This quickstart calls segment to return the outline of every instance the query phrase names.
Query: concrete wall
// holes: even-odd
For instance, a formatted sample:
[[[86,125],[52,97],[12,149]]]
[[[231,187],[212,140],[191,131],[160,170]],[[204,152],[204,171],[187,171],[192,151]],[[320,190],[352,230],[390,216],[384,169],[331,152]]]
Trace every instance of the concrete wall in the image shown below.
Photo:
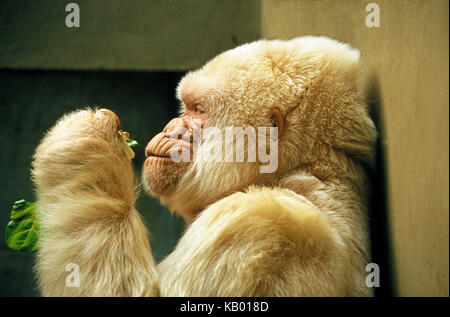
[[[135,0],[131,1],[115,0],[82,0],[72,1],[78,4],[80,9],[80,28],[68,28],[65,24],[66,16],[70,13],[65,11],[66,4],[71,1],[51,0],[20,0],[1,0],[0,5],[0,67],[27,69],[84,69],[137,70],[185,70],[198,67],[217,54],[239,44],[257,39],[260,35],[260,1],[256,0],[151,0]]]
[[[359,49],[365,66],[361,74],[360,87],[366,91],[368,102],[380,107],[374,110],[381,134],[380,139],[385,158],[388,220],[392,244],[394,277],[396,293],[401,296],[449,296],[449,140],[449,91],[448,0],[412,0],[377,0],[380,10],[380,28],[368,28],[365,23],[367,1],[325,0],[282,0],[265,0],[262,9],[262,34],[268,38],[287,38],[304,35],[326,35],[348,43]],[[381,274],[389,272],[390,268],[381,267]]]

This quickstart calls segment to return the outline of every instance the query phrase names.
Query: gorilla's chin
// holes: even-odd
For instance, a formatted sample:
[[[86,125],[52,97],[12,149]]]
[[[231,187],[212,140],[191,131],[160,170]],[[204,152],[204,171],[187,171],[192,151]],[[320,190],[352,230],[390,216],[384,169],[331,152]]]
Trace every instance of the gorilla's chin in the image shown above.
[[[143,177],[146,190],[151,194],[158,196],[167,195],[171,194],[175,189],[187,166],[187,163],[176,163],[169,157],[164,157],[150,156],[144,161],[143,173]]]

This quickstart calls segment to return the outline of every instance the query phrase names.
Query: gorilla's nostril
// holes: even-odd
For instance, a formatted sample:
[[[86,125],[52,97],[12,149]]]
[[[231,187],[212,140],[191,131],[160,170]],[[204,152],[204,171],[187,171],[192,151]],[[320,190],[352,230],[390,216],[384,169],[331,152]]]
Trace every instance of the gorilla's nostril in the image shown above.
[[[109,116],[113,117],[114,120],[116,125],[117,129],[120,129],[121,126],[120,121],[117,115],[112,111],[108,109],[104,108],[97,111],[107,116]]]

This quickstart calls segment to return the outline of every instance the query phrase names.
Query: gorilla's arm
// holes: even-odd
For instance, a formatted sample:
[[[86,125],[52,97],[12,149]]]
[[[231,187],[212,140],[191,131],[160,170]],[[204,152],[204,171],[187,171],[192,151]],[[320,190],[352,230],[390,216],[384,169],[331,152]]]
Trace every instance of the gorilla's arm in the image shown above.
[[[38,252],[36,267],[40,288],[44,296],[146,296],[158,295],[157,275],[145,227],[135,207],[134,176],[130,160],[123,148],[123,144],[118,135],[119,122],[115,114],[106,110],[93,111],[85,110],[72,113],[63,117],[47,134],[37,149],[34,158],[32,173],[39,201],[38,218],[40,225],[40,248]],[[69,262],[78,265],[80,274],[79,287],[68,287],[66,279],[70,273],[65,270]]]
[[[211,205],[194,221],[180,241],[174,252],[158,265],[161,296],[331,296],[358,295],[367,292],[367,289],[355,289],[351,286],[353,279],[352,273],[361,276],[357,268],[350,268],[350,261],[348,249],[325,214],[303,197],[288,190],[263,188],[250,188],[247,192],[233,194]]]

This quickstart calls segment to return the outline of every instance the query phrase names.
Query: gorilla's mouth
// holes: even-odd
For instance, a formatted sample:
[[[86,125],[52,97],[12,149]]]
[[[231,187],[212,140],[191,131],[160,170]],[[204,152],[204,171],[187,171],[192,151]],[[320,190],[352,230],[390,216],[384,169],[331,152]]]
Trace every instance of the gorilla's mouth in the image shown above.
[[[166,155],[159,155],[155,154],[151,154],[147,156],[147,159],[171,159],[171,157]]]
[[[143,174],[148,189],[152,192],[158,195],[168,195],[174,190],[179,180],[185,172],[185,170],[189,164],[182,161],[177,161],[172,158],[171,151],[175,146],[180,145],[180,140],[176,140],[165,137],[164,133],[160,133],[151,140],[145,151],[146,158],[144,163]]]
[[[191,144],[182,140],[170,138],[164,133],[160,133],[154,137],[149,143],[146,148],[145,152],[146,158],[154,158],[171,159],[171,152],[177,153],[175,152],[182,147],[189,149]]]

